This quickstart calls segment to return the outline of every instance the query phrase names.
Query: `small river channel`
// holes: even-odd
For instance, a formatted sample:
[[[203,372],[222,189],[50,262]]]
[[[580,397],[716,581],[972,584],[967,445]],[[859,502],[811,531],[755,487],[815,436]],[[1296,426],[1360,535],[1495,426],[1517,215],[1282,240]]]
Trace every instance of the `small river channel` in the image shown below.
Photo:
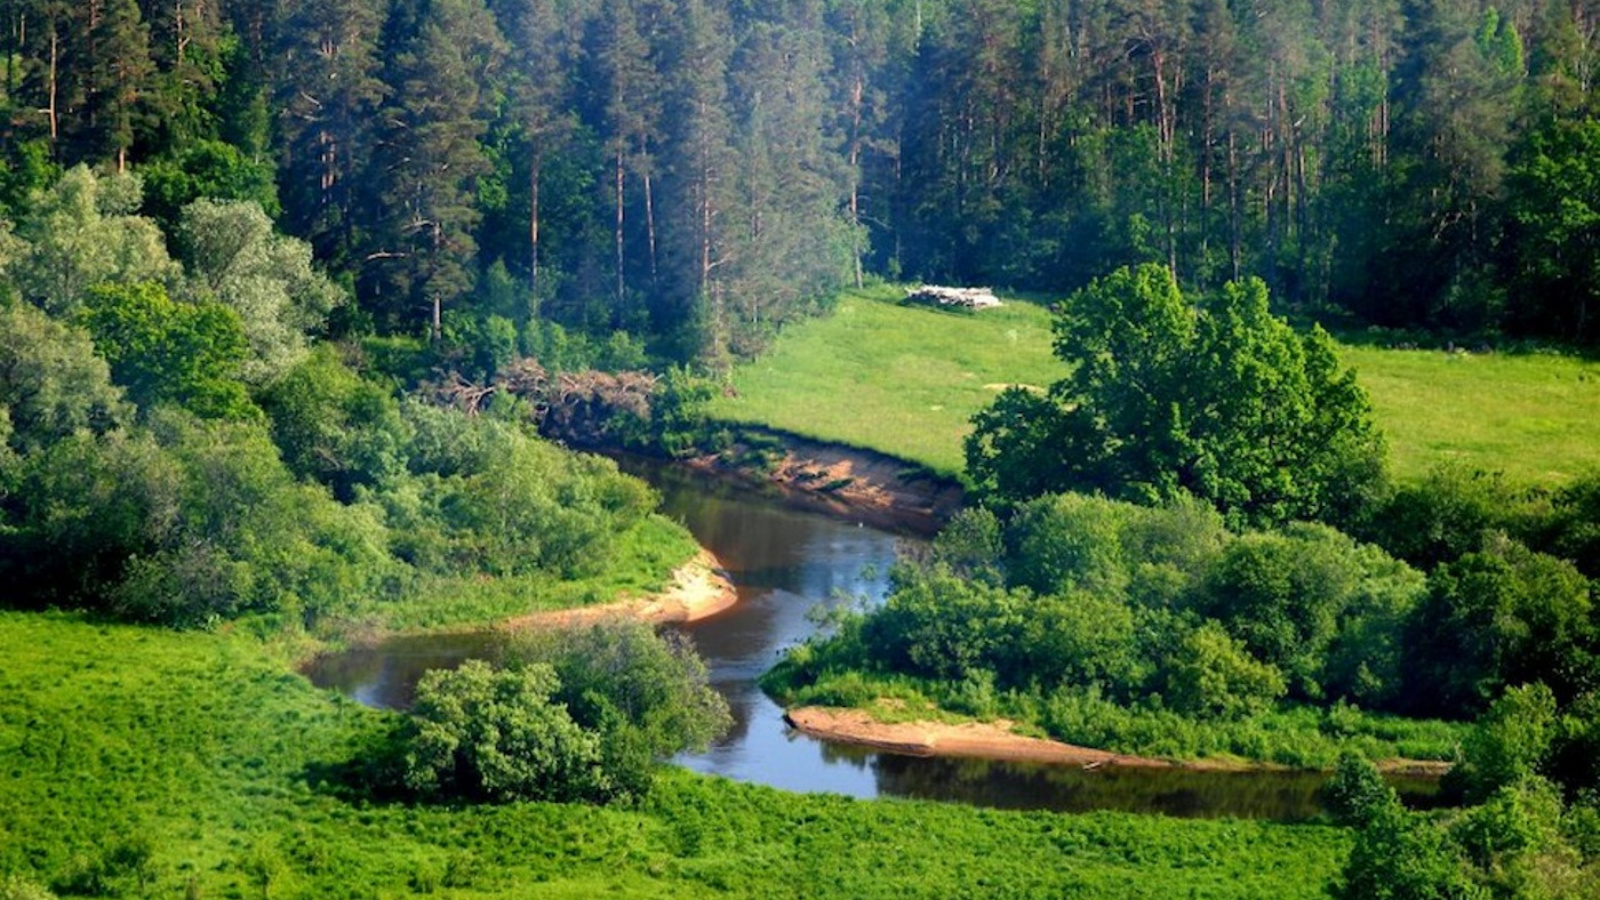
[[[720,559],[738,590],[739,602],[726,612],[683,628],[707,661],[713,683],[727,698],[734,716],[733,730],[704,754],[680,757],[678,763],[700,772],[797,791],[838,793],[863,798],[887,796],[943,800],[1002,808],[1084,811],[1109,809],[1194,817],[1263,818],[1290,821],[1312,818],[1321,811],[1314,795],[1324,778],[1320,774],[1276,772],[1221,773],[1142,769],[1101,769],[900,756],[812,739],[785,726],[781,709],[761,692],[755,681],[783,651],[816,631],[808,613],[819,605],[882,601],[889,568],[904,542],[920,540],[789,507],[782,498],[735,485],[712,476],[640,460],[624,460],[624,468],[650,481],[662,494],[664,512],[680,520]],[[497,653],[493,634],[402,637],[318,660],[307,673],[318,686],[335,688],[368,705],[403,709],[421,672]],[[1424,778],[1393,782],[1412,803],[1426,803],[1437,784]]]

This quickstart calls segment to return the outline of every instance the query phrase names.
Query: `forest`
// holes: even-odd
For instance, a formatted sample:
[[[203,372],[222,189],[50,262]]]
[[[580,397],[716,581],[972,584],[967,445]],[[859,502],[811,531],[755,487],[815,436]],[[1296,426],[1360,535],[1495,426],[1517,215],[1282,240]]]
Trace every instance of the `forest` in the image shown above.
[[[0,204],[13,216],[60,171],[81,162],[140,173],[147,185],[142,211],[167,226],[196,197],[256,200],[359,298],[332,320],[337,333],[376,332],[538,345],[552,325],[601,338],[625,330],[661,358],[719,369],[761,348],[782,324],[826,306],[835,287],[872,278],[962,282],[1065,294],[1122,265],[1163,261],[1185,285],[1208,291],[1250,275],[1263,278],[1281,311],[1491,344],[1519,338],[1591,343],[1596,337],[1592,78],[1600,16],[1586,0],[1360,0],[1348,3],[1137,0],[812,0],[759,4],[690,0],[386,0],[190,2],[16,0],[4,5],[6,53]]]
[[[1585,897],[1600,883],[1600,614],[1600,474],[1530,485],[1457,464],[1401,481],[1367,393],[1332,335],[1389,346],[1582,355],[1600,341],[1600,129],[1592,102],[1600,8],[1586,0],[784,0],[10,0],[0,5],[0,583],[5,583],[0,715],[0,900],[151,894],[154,890],[346,893],[370,875],[400,894],[513,887],[496,873],[627,881],[628,890],[768,893],[790,868],[816,876],[817,859],[783,839],[882,841],[876,826],[1018,844],[984,873],[995,893],[1139,891],[1157,864],[1221,866],[1254,876],[1306,854],[1335,897]],[[284,670],[316,648],[388,632],[473,625],[655,592],[697,548],[646,484],[549,438],[677,457],[723,449],[738,429],[706,418],[739,369],[859,288],[919,282],[982,285],[1051,304],[1054,381],[994,383],[962,446],[968,507],[894,568],[883,604],[833,613],[763,679],[781,701],[1015,722],[1038,735],[1126,752],[1334,770],[1326,823],[1296,828],[1037,818],[777,796],[667,770],[660,764],[729,728],[728,707],[689,645],[637,624],[520,641],[505,659],[425,676],[409,715],[336,704]],[[1406,811],[1368,761],[1395,756],[1453,763],[1440,813]],[[960,885],[948,847],[918,843],[917,863]],[[99,733],[77,727],[100,695],[118,702]],[[897,885],[856,859],[856,896]],[[160,807],[168,791],[195,801],[194,822]],[[369,847],[386,826],[408,834],[397,851]],[[146,740],[175,751],[155,760],[126,752]]]

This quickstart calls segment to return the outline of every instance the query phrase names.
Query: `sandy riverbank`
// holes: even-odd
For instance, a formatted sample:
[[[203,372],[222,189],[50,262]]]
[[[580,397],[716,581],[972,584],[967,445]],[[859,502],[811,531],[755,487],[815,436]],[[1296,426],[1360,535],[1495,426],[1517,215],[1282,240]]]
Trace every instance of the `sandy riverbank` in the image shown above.
[[[507,630],[580,626],[615,618],[634,618],[655,624],[686,623],[706,618],[729,608],[737,601],[736,591],[717,560],[709,551],[702,549],[700,553],[673,572],[669,584],[663,591],[645,597],[574,609],[545,611],[512,618],[501,623],[498,627]]]
[[[1199,760],[1183,762],[1115,753],[1017,734],[1012,731],[1012,723],[1002,720],[986,723],[971,722],[956,724],[933,722],[884,723],[874,720],[865,710],[801,707],[789,711],[784,718],[795,728],[811,736],[905,755],[958,757],[1077,766],[1085,768],[1181,768],[1194,771],[1243,771],[1273,767],[1234,760]],[[1389,760],[1377,764],[1381,771],[1412,775],[1440,776],[1450,767],[1445,761]]]

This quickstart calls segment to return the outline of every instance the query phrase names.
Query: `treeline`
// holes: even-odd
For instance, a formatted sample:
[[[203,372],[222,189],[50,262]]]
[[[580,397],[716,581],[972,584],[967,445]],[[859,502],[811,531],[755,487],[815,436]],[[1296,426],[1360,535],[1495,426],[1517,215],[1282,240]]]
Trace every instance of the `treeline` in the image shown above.
[[[13,214],[61,168],[80,162],[142,171],[150,187],[144,211],[164,221],[197,196],[257,199],[357,291],[360,302],[336,319],[336,328],[472,332],[553,322],[594,335],[626,330],[664,357],[715,363],[757,349],[780,323],[817,308],[840,283],[874,275],[1067,291],[1121,265],[1157,260],[1200,289],[1257,274],[1282,302],[1323,315],[1344,310],[1375,324],[1590,340],[1596,337],[1592,149],[1600,139],[1589,97],[1597,16],[1586,0],[1363,0],[1344,4],[1099,0],[810,0],[754,5],[701,0],[387,0],[178,2],[17,0],[4,8],[6,55],[0,199]]]
[[[491,318],[521,326],[542,318],[601,335],[626,329],[667,357],[716,359],[751,347],[780,322],[812,307],[847,277],[855,237],[839,206],[849,180],[838,144],[829,32],[816,5],[779,5],[761,12],[715,3],[519,0],[343,0],[335,2],[97,2],[20,2],[7,6],[7,157],[12,212],[50,176],[50,166],[83,163],[141,170],[153,188],[145,210],[157,217],[198,196],[248,197],[282,210],[282,223],[355,289],[361,302],[336,325],[412,332],[473,331]]]
[[[198,200],[182,208],[170,232],[140,215],[139,185],[128,176],[100,178],[80,166],[39,192],[0,243],[0,579],[9,586],[6,606],[84,608],[115,618],[189,626],[259,615],[291,628],[364,621],[424,623],[510,615],[543,604],[579,604],[656,583],[694,550],[685,531],[652,515],[655,494],[606,460],[569,453],[535,437],[525,409],[509,401],[475,416],[399,395],[392,356],[419,355],[414,343],[318,344],[312,338],[345,297],[313,264],[306,243],[279,235],[257,203]]]

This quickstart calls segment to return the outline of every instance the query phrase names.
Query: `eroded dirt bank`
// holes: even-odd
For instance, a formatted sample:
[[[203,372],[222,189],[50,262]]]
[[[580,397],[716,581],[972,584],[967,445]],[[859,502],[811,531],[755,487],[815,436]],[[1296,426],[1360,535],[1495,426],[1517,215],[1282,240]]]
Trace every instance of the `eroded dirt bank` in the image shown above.
[[[932,536],[965,502],[964,490],[958,482],[929,472],[912,462],[867,449],[809,439],[773,429],[744,429],[780,446],[774,465],[751,466],[738,445],[729,452],[692,458],[684,462],[691,467],[774,489],[791,505],[812,509],[869,526]]]

